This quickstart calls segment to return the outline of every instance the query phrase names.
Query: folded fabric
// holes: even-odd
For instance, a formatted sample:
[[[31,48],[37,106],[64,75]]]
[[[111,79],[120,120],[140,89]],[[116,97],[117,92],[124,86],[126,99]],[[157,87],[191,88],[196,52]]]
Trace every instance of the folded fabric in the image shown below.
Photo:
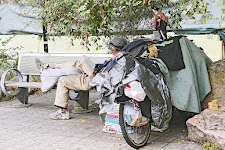
[[[66,68],[56,69],[48,69],[43,71],[41,75],[41,79],[42,85],[41,90],[42,92],[46,92],[53,88],[56,84],[58,81],[59,77],[68,75],[72,75],[81,74],[81,71],[79,69],[72,67],[64,67]]]

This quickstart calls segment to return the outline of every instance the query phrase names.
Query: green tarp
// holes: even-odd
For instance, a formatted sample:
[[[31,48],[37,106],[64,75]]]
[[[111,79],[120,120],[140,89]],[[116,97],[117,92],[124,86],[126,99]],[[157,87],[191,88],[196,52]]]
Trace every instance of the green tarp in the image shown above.
[[[204,29],[198,28],[191,28],[189,29],[179,29],[175,31],[175,33],[182,34],[197,34],[195,35],[204,34],[212,34],[210,33],[214,34],[218,34],[223,42],[225,43],[225,28],[223,29],[208,28]]]
[[[205,97],[211,90],[210,82],[209,80],[207,68],[207,64],[213,63],[212,62],[208,56],[198,47],[191,41],[186,38],[187,37],[182,37],[180,40],[181,49],[182,51],[185,67],[186,68],[178,71],[168,71],[162,64],[160,67],[161,71],[163,71],[170,85],[172,101],[173,106],[180,110],[185,111],[198,113],[201,112],[201,101],[203,101]]]
[[[223,41],[225,44],[225,28],[224,30],[220,30],[217,32],[220,37]]]

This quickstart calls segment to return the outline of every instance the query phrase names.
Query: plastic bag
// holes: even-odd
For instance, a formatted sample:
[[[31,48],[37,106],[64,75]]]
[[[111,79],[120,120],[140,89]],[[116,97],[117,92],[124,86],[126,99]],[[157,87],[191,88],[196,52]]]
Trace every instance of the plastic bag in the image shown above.
[[[130,103],[126,103],[124,106],[124,116],[125,122],[131,126],[141,126],[146,125],[149,121],[149,119],[143,116],[142,115],[140,107],[139,107],[137,102],[133,101],[135,102]]]
[[[105,132],[113,134],[122,134],[121,128],[119,124],[119,104],[115,104],[117,103],[113,104],[113,106],[114,106],[112,111],[108,112],[107,113],[105,119],[105,124],[103,130]]]
[[[144,100],[146,95],[140,83],[141,82],[135,81],[133,81],[129,83],[125,86],[124,91],[125,95],[130,98],[134,99],[138,101],[142,101]]]

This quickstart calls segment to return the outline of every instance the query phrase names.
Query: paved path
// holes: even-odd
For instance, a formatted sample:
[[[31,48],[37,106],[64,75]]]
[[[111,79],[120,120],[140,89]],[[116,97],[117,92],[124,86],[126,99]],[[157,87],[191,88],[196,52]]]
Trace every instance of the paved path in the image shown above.
[[[72,119],[63,121],[55,120],[51,120],[48,115],[58,109],[53,106],[55,93],[54,90],[52,92],[41,96],[35,95],[29,97],[29,102],[33,105],[28,108],[15,108],[15,106],[19,104],[19,100],[0,102],[0,150],[97,150],[101,149],[108,150],[133,150],[126,142],[121,135],[110,134],[102,132],[103,124],[99,121],[98,111],[98,107],[94,104],[90,106],[95,111],[85,114],[72,114]],[[145,150],[160,150],[158,149],[167,150],[199,150],[202,148],[195,143],[186,141],[187,131],[183,121],[178,122],[173,120],[169,129],[163,133],[153,132],[147,145],[140,149]],[[90,96],[93,103],[96,98],[96,94],[92,93]],[[70,100],[70,110],[76,102]]]

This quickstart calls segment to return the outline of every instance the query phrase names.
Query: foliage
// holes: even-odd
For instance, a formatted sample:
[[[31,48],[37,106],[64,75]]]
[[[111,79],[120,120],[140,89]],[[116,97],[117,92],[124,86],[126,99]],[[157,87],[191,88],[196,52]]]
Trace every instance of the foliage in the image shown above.
[[[5,70],[10,67],[16,67],[17,65],[18,57],[18,53],[15,51],[21,49],[21,47],[15,47],[5,48],[6,45],[11,41],[13,37],[10,37],[10,38],[3,40],[4,39],[0,39],[0,61],[1,59],[0,64],[0,68],[1,70]],[[16,66],[11,66],[8,62],[8,60],[14,60],[17,62],[14,65]]]
[[[95,43],[98,39],[98,36],[101,35],[108,37],[115,34],[124,35],[129,35],[136,34],[137,30],[144,30],[140,28],[140,24],[145,24],[148,29],[153,29],[151,23],[151,19],[153,16],[152,8],[157,7],[167,9],[167,13],[169,17],[170,22],[169,26],[173,29],[179,28],[179,22],[182,21],[182,15],[188,16],[189,18],[194,19],[196,14],[200,14],[202,17],[201,21],[205,24],[205,20],[213,18],[207,10],[209,4],[204,0],[136,0],[37,0],[17,0],[23,2],[27,2],[32,5],[36,7],[40,7],[39,17],[45,20],[44,21],[43,24],[48,27],[48,34],[59,35],[66,35],[70,36],[74,38],[78,38],[83,39],[84,43],[88,44],[87,36],[88,37],[92,36],[97,37],[92,39]]]
[[[222,148],[218,145],[211,142],[208,142],[203,144],[203,148],[206,150],[222,150]]]
[[[6,45],[11,41],[13,37],[10,37],[10,38],[3,40],[4,39],[0,39],[0,68],[1,74],[3,70],[4,71],[9,68],[15,68],[17,66],[18,62],[18,54],[19,53],[15,52],[15,51],[22,48],[20,47],[15,47],[5,48]],[[8,100],[12,98],[13,97],[9,96],[4,95],[1,91],[0,96],[0,101],[3,101]],[[15,75],[15,73],[11,72],[7,75],[8,80],[9,79],[10,79],[14,77]],[[9,64],[8,60],[13,60],[16,62],[12,67],[11,64]]]

